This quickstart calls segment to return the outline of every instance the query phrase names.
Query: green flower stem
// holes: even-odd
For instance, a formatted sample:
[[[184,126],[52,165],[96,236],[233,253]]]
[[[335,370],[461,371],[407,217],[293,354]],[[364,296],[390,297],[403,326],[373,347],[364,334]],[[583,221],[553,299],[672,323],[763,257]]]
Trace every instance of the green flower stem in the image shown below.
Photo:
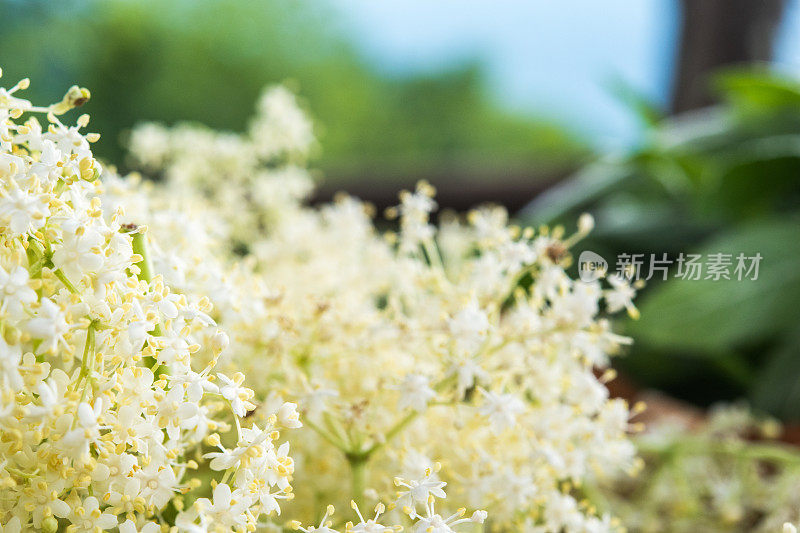
[[[379,450],[396,436],[418,417],[420,413],[417,411],[412,411],[392,427],[386,434],[383,441],[374,443],[370,448],[360,454],[368,458],[374,453]]]
[[[365,456],[348,454],[347,457],[350,465],[352,477],[352,487],[353,499],[359,508],[363,508],[364,500],[364,494],[366,487],[366,466],[368,458]]]
[[[86,377],[86,381],[81,392],[79,403],[83,403],[88,393],[93,386],[93,379],[92,374],[94,370],[96,355],[96,338],[95,334],[96,328],[96,322],[92,320],[87,329],[87,335],[84,350],[82,356],[80,371],[75,385],[77,389]],[[73,429],[77,424],[78,420],[76,416],[73,422]]]
[[[400,433],[421,414],[417,411],[411,411],[388,430],[382,440],[374,443],[366,449],[361,448],[360,439],[345,439],[341,437],[341,431],[332,431],[342,429],[332,420],[327,418],[327,423],[333,427],[331,431],[307,419],[302,422],[335,447],[343,452],[350,466],[352,481],[352,489],[353,499],[359,507],[363,507],[364,497],[364,492],[366,488],[367,464],[373,455]],[[434,386],[434,390],[441,391],[456,380],[454,376],[448,376]]]
[[[30,277],[36,279],[41,278],[43,268],[46,267],[52,270],[54,274],[69,291],[73,294],[79,294],[78,290],[67,277],[62,270],[55,267],[52,261],[52,253],[48,245],[47,249],[43,248],[37,240],[29,239],[26,254],[29,265]],[[41,297],[41,288],[39,288],[36,293]]]
[[[336,420],[333,417],[329,412],[324,412],[323,415],[328,428],[332,433],[336,437],[342,442],[345,447],[352,448],[352,443],[350,443],[345,431],[340,423]]]
[[[138,278],[149,283],[153,277],[153,272],[150,260],[147,251],[146,238],[145,234],[136,232],[132,236],[132,248],[134,253],[142,257],[142,260],[135,264],[140,270]]]
[[[533,276],[539,266],[535,262],[533,264],[526,266],[515,275],[511,285],[508,290],[499,301],[500,305],[505,309],[513,303],[517,289],[520,285],[525,277],[525,276],[529,274]]]
[[[94,356],[95,334],[95,328],[96,324],[92,320],[87,329],[87,334],[81,361],[81,365],[79,373],[75,383],[75,391],[85,377],[89,375],[90,371],[90,363],[93,362]]]
[[[45,259],[43,252],[36,242],[30,238],[28,242],[28,246],[26,250],[26,254],[29,265],[29,275],[31,279],[41,279],[42,275],[42,269]],[[41,298],[42,294],[42,288],[40,284],[36,291],[38,297]]]
[[[417,411],[412,411],[394,425],[385,435],[383,441],[375,443],[366,450],[354,452],[356,455],[363,456],[367,459],[374,453],[379,450],[396,436],[421,414]],[[440,392],[455,381],[455,375],[449,375],[433,386],[434,391]],[[436,405],[448,405],[447,401]]]
[[[227,483],[228,480],[233,473],[236,469],[235,467],[231,467],[225,471],[222,478],[220,482],[222,484]]]
[[[446,271],[440,251],[434,240],[429,238],[424,240],[422,244],[423,249],[428,260],[429,265],[439,269],[444,276]]]
[[[137,232],[132,234],[132,251],[142,257],[142,258],[136,265],[139,269],[138,279],[150,283],[153,278],[153,271],[147,249],[145,234]],[[157,360],[152,357],[147,357],[143,359],[145,366],[154,368],[154,375],[157,377],[166,371],[166,367],[162,365],[157,365]],[[162,332],[158,322],[150,333],[152,336],[161,336]]]
[[[78,294],[79,291],[77,289],[69,280],[63,272],[59,269],[54,269],[53,272],[55,275],[65,286],[72,294]]]
[[[332,434],[320,426],[316,424],[310,420],[304,419],[302,423],[310,428],[328,442],[338,449],[344,452],[346,451],[345,448],[344,443]]]

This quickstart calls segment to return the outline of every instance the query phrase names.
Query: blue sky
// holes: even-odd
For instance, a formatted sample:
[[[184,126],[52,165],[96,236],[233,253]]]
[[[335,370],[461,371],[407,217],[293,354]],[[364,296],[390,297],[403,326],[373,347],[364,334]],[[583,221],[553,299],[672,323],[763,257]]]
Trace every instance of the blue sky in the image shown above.
[[[493,95],[510,109],[553,118],[586,134],[594,143],[606,147],[623,146],[635,139],[639,126],[635,118],[613,94],[611,87],[620,79],[656,103],[663,105],[668,101],[678,23],[676,2],[671,0],[334,0],[352,29],[352,38],[369,60],[386,72],[399,74],[439,69],[462,59],[477,58],[487,66]],[[800,75],[800,0],[791,0],[786,19],[777,41],[777,59],[785,70]]]

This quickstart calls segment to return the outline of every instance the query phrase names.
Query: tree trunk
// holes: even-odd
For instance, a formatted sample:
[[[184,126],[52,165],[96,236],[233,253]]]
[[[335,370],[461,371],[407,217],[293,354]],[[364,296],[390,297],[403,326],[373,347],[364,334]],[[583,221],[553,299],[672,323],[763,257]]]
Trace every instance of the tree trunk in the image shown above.
[[[783,13],[784,0],[681,0],[682,15],[680,48],[673,86],[672,112],[677,113],[706,106],[714,103],[713,93],[709,88],[710,75],[721,67],[753,62],[768,61],[772,58],[774,38]]]

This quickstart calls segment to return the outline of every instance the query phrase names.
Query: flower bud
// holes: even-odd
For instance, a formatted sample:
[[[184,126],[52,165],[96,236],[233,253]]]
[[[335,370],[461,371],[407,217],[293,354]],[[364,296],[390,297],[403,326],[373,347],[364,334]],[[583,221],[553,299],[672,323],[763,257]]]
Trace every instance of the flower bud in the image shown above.
[[[578,220],[578,231],[582,234],[587,234],[592,231],[595,225],[594,219],[592,215],[588,213],[583,213]]]
[[[58,529],[58,523],[56,518],[51,515],[43,519],[41,525],[43,533],[55,533]]]
[[[215,354],[218,354],[225,350],[229,344],[229,336],[223,331],[219,330],[211,337],[211,347]]]

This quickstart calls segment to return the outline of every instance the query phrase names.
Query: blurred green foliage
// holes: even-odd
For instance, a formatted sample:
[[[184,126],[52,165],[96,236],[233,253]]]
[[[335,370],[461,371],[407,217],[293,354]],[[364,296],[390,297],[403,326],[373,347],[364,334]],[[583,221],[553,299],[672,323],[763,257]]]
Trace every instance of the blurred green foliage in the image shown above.
[[[56,101],[73,82],[89,88],[94,96],[86,111],[93,116],[92,130],[104,134],[96,152],[114,162],[123,162],[120,135],[140,121],[155,120],[167,123],[195,120],[217,129],[243,130],[264,85],[287,81],[302,97],[317,125],[322,148],[317,163],[327,174],[379,178],[382,172],[396,173],[446,168],[454,162],[475,161],[553,168],[571,167],[587,153],[583,145],[558,126],[501,111],[485,91],[483,72],[478,64],[456,65],[449,71],[423,76],[395,78],[379,73],[362,59],[348,39],[349,28],[325,2],[266,0],[137,0],[0,0],[0,20],[4,20],[0,41],[0,63],[9,78],[30,76],[33,83],[29,94],[38,101]]]
[[[648,109],[645,117],[653,123],[642,145],[627,156],[602,159],[528,206],[527,217],[535,222],[573,222],[578,213],[587,210],[596,215],[598,232],[584,247],[604,255],[613,271],[618,253],[640,253],[659,257],[666,252],[673,261],[681,253],[731,253],[735,268],[737,254],[762,255],[758,280],[685,280],[675,278],[675,266],[666,282],[651,280],[638,301],[642,319],[628,322],[626,330],[637,341],[629,357],[620,360],[620,366],[643,385],[659,387],[686,399],[705,403],[745,396],[758,408],[790,420],[800,420],[800,83],[769,72],[741,71],[722,72],[715,80],[723,102],[719,107],[672,119],[653,120],[654,113]]]

